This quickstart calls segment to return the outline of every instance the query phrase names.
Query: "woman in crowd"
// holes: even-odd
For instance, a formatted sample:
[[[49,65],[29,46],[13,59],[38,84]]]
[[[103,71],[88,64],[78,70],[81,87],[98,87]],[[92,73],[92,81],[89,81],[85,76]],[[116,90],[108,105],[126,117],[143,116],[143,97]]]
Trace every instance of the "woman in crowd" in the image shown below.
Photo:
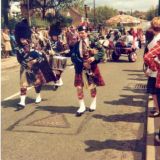
[[[4,50],[4,58],[8,58],[12,51],[11,42],[10,43],[9,29],[8,28],[4,28],[2,34],[2,43]]]

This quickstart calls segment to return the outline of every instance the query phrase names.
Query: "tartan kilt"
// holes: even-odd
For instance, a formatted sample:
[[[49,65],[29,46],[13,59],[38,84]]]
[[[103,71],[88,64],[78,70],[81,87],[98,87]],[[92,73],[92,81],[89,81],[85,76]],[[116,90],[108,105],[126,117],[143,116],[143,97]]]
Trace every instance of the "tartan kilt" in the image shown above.
[[[91,69],[94,74],[94,84],[97,86],[105,86],[105,83],[100,73],[99,69],[97,65],[93,65],[92,67],[91,65]],[[78,74],[76,72],[75,76],[74,85],[75,87],[79,86],[84,87],[84,82],[82,73]]]
[[[21,88],[26,87],[33,85],[35,86],[37,85],[41,85],[45,83],[46,83],[46,81],[41,71],[39,69],[36,74],[28,74],[28,71],[21,66],[20,71],[20,86]]]

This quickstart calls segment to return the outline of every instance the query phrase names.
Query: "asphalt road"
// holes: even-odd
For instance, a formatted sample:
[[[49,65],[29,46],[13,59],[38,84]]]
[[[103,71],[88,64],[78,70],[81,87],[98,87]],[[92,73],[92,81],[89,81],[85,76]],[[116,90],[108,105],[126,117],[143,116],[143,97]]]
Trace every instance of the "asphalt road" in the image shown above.
[[[51,84],[48,84],[43,87],[42,95],[43,101],[38,105],[34,104],[35,95],[33,87],[28,91],[28,95],[26,108],[20,111],[16,111],[16,104],[19,100],[18,91],[19,93],[19,68],[12,68],[8,70],[2,71],[1,85],[2,95],[2,159],[5,160],[144,160],[145,156],[146,116],[147,96],[144,88],[146,83],[146,79],[142,71],[142,51],[138,53],[138,59],[136,63],[129,63],[127,57],[121,57],[119,62],[109,62],[100,64],[100,69],[107,86],[98,88],[98,95],[97,110],[92,113],[87,112],[81,117],[75,117],[76,110],[78,109],[78,101],[76,95],[76,90],[73,85],[74,70],[72,66],[68,66],[62,76],[64,82],[63,86],[54,91]],[[85,90],[85,97],[86,105],[89,106],[90,102],[89,92]]]

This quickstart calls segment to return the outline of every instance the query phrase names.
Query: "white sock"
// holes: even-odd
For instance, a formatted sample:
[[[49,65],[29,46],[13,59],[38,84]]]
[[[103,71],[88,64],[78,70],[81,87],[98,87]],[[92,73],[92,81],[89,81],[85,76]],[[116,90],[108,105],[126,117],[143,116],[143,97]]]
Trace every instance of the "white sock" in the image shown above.
[[[96,97],[95,97],[93,98],[92,99],[92,103],[91,101],[90,109],[91,109],[95,110],[96,108]]]
[[[24,107],[25,105],[25,103],[26,95],[22,95],[20,96],[20,100],[19,104],[23,105]]]
[[[79,112],[80,113],[85,111],[86,109],[85,104],[83,99],[81,99],[80,101],[79,99],[79,104],[80,106],[77,112]]]
[[[37,103],[41,102],[41,97],[40,93],[37,93],[36,100],[35,102]]]
[[[56,82],[54,85],[58,86],[62,86],[63,84],[63,82],[61,78],[57,81]]]

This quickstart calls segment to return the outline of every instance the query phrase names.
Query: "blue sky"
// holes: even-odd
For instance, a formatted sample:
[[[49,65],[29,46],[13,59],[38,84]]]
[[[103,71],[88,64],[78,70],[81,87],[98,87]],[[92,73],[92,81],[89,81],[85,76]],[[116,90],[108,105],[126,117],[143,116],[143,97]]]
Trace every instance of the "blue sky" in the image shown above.
[[[102,6],[107,5],[119,10],[126,11],[130,11],[132,8],[133,12],[135,10],[146,11],[152,7],[153,5],[154,7],[158,5],[159,0],[95,0],[96,3],[96,6]],[[85,0],[85,4],[90,5],[88,6],[93,6],[93,2],[94,0]]]

